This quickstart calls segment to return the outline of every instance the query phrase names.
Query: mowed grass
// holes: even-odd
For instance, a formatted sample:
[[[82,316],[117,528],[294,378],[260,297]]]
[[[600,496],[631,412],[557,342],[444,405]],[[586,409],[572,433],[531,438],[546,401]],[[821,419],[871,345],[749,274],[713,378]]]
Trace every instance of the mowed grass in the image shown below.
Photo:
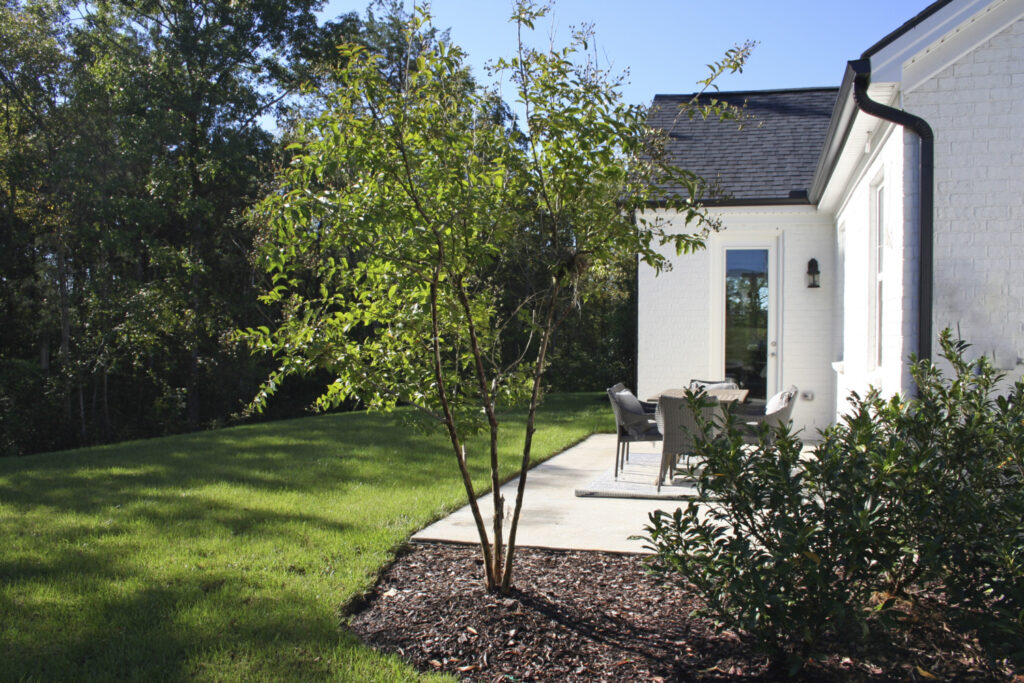
[[[0,461],[0,680],[407,680],[418,675],[399,660],[363,647],[345,627],[345,606],[368,589],[410,534],[466,502],[465,495],[446,437],[440,432],[428,436],[404,424],[401,416],[354,413],[316,417]],[[611,429],[610,411],[597,394],[550,395],[540,409],[533,450],[540,461],[597,431]],[[503,480],[513,475],[519,459],[525,414],[503,414]],[[475,481],[482,491],[488,480],[484,436],[467,444]]]

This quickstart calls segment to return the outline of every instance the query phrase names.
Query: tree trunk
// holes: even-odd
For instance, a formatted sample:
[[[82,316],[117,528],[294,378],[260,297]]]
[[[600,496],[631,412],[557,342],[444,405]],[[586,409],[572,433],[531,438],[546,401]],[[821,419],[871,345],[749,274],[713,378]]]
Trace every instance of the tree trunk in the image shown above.
[[[112,439],[112,432],[109,407],[109,389],[108,384],[109,372],[108,368],[104,365],[102,373],[102,406],[103,422],[104,440],[109,443]]]
[[[65,373],[70,369],[70,320],[66,249],[61,232],[57,231],[57,258],[58,300],[60,324],[60,337],[59,356],[60,362]],[[71,428],[72,421],[71,382],[65,379],[62,399],[63,399],[66,424]]]
[[[438,389],[438,393],[445,419],[445,423],[457,462],[479,537],[485,572],[485,589],[492,592],[498,584],[500,577],[494,573],[491,548],[481,513],[476,498],[475,491],[466,461],[465,449],[460,442],[454,416],[451,411],[443,376],[439,338],[440,334],[437,314],[438,304],[438,284],[439,272],[436,268],[430,286],[430,304],[432,327],[432,346],[434,371]]]
[[[493,506],[493,575],[500,578],[503,574],[503,529],[504,501],[500,489],[501,484],[500,479],[498,443],[499,424],[495,413],[493,397],[489,388],[476,328],[472,315],[472,310],[461,277],[453,277],[463,311],[466,316],[481,399],[489,424],[489,444],[490,466]]]
[[[199,392],[199,365],[198,340],[193,335],[188,374],[186,390],[187,412],[188,425],[191,430],[198,430],[201,419]],[[193,332],[194,335],[198,333]]]
[[[556,285],[551,295],[551,299],[534,369],[532,393],[530,402],[520,470],[520,475],[513,515],[510,525],[505,570],[501,578],[501,591],[508,592],[511,588],[513,572],[516,536],[525,490],[526,475],[529,468],[532,445],[532,438],[535,431],[535,419],[539,396],[540,383],[544,370],[548,345],[555,328],[555,309],[560,288]]]
[[[80,430],[80,441],[82,446],[87,445],[87,426],[85,406],[84,395],[84,388],[82,383],[77,383],[78,395]]]
[[[202,181],[198,167],[198,160],[204,135],[196,113],[200,105],[196,100],[197,87],[193,86],[191,99],[195,105],[189,115],[187,167],[189,186],[189,205],[186,210],[189,242],[189,258],[191,262],[192,272],[190,280],[191,302],[193,310],[187,385],[187,416],[189,428],[193,430],[198,429],[201,419],[201,410],[199,393],[200,377],[200,337],[202,328],[201,315],[202,299],[200,293],[203,285],[199,276],[199,264],[203,263],[202,240],[202,218],[199,207],[199,199],[202,194]]]

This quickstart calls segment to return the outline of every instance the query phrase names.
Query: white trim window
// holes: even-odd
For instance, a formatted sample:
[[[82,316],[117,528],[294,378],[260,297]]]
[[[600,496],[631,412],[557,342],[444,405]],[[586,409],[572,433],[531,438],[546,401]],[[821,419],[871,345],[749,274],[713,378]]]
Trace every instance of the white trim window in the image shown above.
[[[885,209],[885,194],[884,185],[880,181],[872,186],[871,202],[870,259],[870,285],[872,289],[871,298],[871,326],[870,367],[878,368],[882,367],[884,358],[883,348],[884,312],[883,304],[884,296],[886,234]]]

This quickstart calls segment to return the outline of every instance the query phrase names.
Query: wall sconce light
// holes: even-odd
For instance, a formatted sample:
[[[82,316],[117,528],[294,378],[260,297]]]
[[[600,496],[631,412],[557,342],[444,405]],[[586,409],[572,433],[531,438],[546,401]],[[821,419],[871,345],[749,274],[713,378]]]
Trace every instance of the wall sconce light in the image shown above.
[[[820,272],[817,260],[813,258],[808,261],[807,268],[807,288],[820,288]]]

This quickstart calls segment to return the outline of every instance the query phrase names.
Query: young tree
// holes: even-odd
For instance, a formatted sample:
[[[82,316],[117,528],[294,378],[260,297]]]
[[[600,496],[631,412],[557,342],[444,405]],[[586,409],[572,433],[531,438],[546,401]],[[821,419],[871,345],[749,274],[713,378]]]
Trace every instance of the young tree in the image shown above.
[[[267,223],[260,254],[273,283],[263,301],[280,307],[282,318],[276,329],[249,329],[245,335],[254,349],[275,354],[281,362],[254,403],[260,408],[285,376],[327,368],[335,377],[317,404],[322,409],[354,397],[373,410],[407,403],[445,428],[467,493],[480,540],[487,590],[511,588],[516,539],[537,408],[552,338],[565,317],[588,297],[595,276],[632,253],[657,269],[668,265],[658,246],[671,242],[680,253],[700,248],[712,223],[698,204],[705,186],[698,177],[663,163],[659,138],[645,125],[645,108],[622,104],[619,81],[586,58],[588,34],[580,31],[565,50],[539,52],[521,45],[518,55],[495,66],[510,77],[525,117],[523,129],[506,125],[505,109],[493,90],[474,88],[463,64],[463,52],[443,42],[427,45],[396,87],[377,57],[358,47],[345,47],[340,83],[322,114],[299,128],[292,164],[280,175],[277,190],[264,199],[258,215]],[[527,402],[528,418],[520,459],[521,477],[508,528],[499,477],[499,406]],[[493,509],[490,534],[477,502],[464,444],[466,434],[486,429]],[[669,201],[692,223],[693,232],[669,234],[658,213],[647,210],[669,180],[686,188],[686,195]],[[529,30],[545,11],[522,1],[513,18],[521,31]],[[429,25],[429,16],[422,12],[404,29],[411,44]],[[727,68],[740,69],[748,47],[729,54]]]

